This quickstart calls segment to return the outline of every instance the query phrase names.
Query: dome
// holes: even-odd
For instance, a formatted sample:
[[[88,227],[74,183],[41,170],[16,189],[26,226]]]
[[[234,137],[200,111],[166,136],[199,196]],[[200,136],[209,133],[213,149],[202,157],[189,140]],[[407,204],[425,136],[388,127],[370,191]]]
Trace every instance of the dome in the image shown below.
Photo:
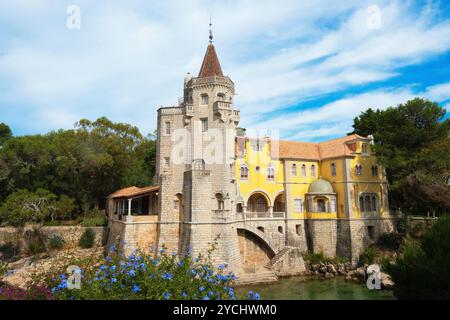
[[[308,190],[308,193],[325,194],[330,194],[334,193],[331,183],[325,180],[321,179],[320,179],[311,183]]]

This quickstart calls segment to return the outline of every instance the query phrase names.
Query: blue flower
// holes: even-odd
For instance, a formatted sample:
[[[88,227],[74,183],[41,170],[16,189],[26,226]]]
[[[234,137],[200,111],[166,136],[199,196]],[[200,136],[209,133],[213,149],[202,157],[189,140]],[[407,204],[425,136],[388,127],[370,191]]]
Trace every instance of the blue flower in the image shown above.
[[[134,285],[132,289],[133,292],[136,293],[141,291],[140,287],[138,285]]]
[[[187,294],[184,290],[182,293],[182,297],[185,298],[187,297]]]
[[[116,251],[116,245],[113,244],[110,248],[110,252],[112,252]]]
[[[224,264],[222,264],[217,267],[221,270],[222,270],[226,268],[226,265]]]
[[[195,276],[197,274],[196,270],[192,268],[190,271],[191,275]]]
[[[260,300],[260,296],[259,293],[255,293],[254,295],[254,299],[259,300]]]
[[[184,262],[181,260],[177,263],[178,267],[179,267],[183,266]]]
[[[117,281],[117,279],[116,278],[112,278],[111,281],[111,283],[116,283]]]
[[[128,272],[128,276],[129,275],[133,277],[136,275],[136,271],[135,270],[131,270]]]
[[[109,262],[113,261],[112,260],[111,257],[107,256],[105,259]]]
[[[110,269],[113,273],[116,269],[116,266],[114,265],[110,267]]]
[[[105,270],[109,268],[105,265],[101,265],[103,266],[100,266],[100,270],[104,271]]]
[[[126,264],[125,261],[122,260],[119,262],[120,266],[124,266]]]
[[[62,274],[59,276],[61,280],[62,280],[66,279],[66,275]]]
[[[208,296],[213,296],[214,294],[214,293],[211,289],[208,293]]]
[[[164,280],[172,280],[173,278],[172,274],[168,272],[167,272],[163,274],[162,277]]]
[[[201,292],[203,292],[205,290],[203,286],[200,286],[198,290]]]
[[[165,292],[164,295],[164,299],[167,300],[170,298],[170,294],[167,292]]]
[[[207,296],[203,297],[203,300],[209,300],[211,299]]]
[[[174,258],[177,254],[176,252],[172,252],[171,254]]]

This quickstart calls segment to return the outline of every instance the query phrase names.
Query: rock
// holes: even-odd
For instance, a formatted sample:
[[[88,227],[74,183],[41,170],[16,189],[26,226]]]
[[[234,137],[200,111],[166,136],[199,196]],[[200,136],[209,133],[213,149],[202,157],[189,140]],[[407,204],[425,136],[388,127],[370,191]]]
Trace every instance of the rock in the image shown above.
[[[360,278],[364,279],[366,275],[365,268],[363,267],[359,267],[361,268],[357,268],[355,274],[358,278]]]
[[[310,269],[312,270],[310,271],[317,271],[319,269],[319,265],[317,264],[312,264]]]
[[[327,272],[324,274],[325,279],[326,278],[333,278],[334,276],[334,274]]]
[[[324,266],[320,266],[318,270],[320,273],[326,273],[327,272],[327,268],[324,264]]]
[[[392,289],[392,288],[394,285],[394,283],[389,275],[385,273],[381,272],[380,278],[381,284],[382,289]]]
[[[327,266],[327,271],[328,273],[332,273],[333,275],[337,274],[337,271],[334,265],[330,264],[328,265]]]

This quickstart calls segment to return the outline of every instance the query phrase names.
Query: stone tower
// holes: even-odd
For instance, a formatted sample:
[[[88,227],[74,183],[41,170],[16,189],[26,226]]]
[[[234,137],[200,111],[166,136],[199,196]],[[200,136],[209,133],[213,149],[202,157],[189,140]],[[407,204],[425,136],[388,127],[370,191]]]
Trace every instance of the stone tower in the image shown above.
[[[189,74],[185,77],[183,98],[178,106],[158,109],[158,125],[157,160],[157,180],[160,187],[159,197],[160,213],[159,248],[163,245],[182,254],[188,247],[194,256],[209,249],[216,238],[221,238],[213,254],[213,258],[216,263],[227,262],[230,266],[239,264],[239,253],[237,230],[228,222],[236,213],[236,199],[237,189],[235,180],[234,153],[236,126],[239,121],[239,112],[233,109],[233,100],[235,93],[234,84],[228,76],[224,76],[214,46],[210,41],[206,51],[200,71],[196,78]]]

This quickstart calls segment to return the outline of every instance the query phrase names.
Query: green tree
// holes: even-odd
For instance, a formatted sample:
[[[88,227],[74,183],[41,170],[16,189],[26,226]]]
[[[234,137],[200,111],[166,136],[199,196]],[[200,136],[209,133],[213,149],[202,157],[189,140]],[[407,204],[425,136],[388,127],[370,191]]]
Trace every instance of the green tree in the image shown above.
[[[411,244],[405,248],[403,256],[396,259],[395,263],[387,264],[385,269],[391,276],[395,284],[394,289],[394,294],[400,299],[450,299],[450,274],[447,267],[450,263],[450,217],[441,217],[425,235],[418,246]]]
[[[382,111],[369,109],[363,112],[354,119],[353,132],[362,135],[373,134],[378,162],[386,168],[387,178],[391,186],[390,195],[391,204],[411,212],[423,212],[428,210],[447,211],[450,206],[450,201],[445,200],[450,198],[450,189],[447,183],[449,177],[450,159],[450,145],[449,141],[450,125],[450,120],[445,118],[446,111],[436,103],[427,100],[416,98],[405,103]]]
[[[20,190],[8,196],[5,202],[0,208],[0,221],[9,225],[17,227],[23,227],[27,222],[42,223],[46,218],[50,216],[55,209],[55,202],[57,198],[55,195],[48,191],[40,188],[36,193],[31,192],[27,190]]]
[[[8,140],[11,138],[12,138],[12,132],[9,126],[4,123],[0,123],[0,147]]]

